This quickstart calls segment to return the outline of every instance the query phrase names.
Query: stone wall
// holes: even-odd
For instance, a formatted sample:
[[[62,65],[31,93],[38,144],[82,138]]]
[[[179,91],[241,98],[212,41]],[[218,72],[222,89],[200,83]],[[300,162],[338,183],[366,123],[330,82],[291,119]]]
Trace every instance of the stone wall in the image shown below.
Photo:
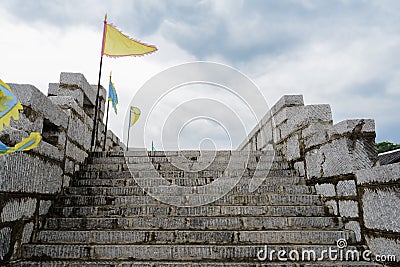
[[[363,243],[369,242],[374,235],[370,234],[376,229],[366,229],[363,215],[364,209],[364,187],[357,179],[356,173],[368,172],[377,163],[378,157],[375,145],[375,122],[370,119],[364,119],[346,120],[333,125],[332,113],[329,105],[305,105],[301,95],[285,95],[272,107],[239,147],[239,150],[262,150],[275,149],[278,155],[283,156],[297,172],[310,185],[314,185],[317,193],[323,195],[326,203],[332,207],[334,214],[342,217],[345,227],[354,231],[358,242]],[[383,240],[377,245],[371,245],[372,252],[380,253],[379,246],[383,244]],[[387,192],[386,185],[377,183],[378,189]],[[383,193],[374,193],[375,198],[380,198]],[[399,234],[399,228],[392,231]],[[387,174],[392,177],[393,173]]]
[[[356,171],[356,178],[360,202],[362,221],[362,231],[365,237],[367,243],[370,249],[377,254],[382,255],[395,255],[398,263],[400,260],[400,163],[398,163]]]
[[[41,216],[46,215],[54,200],[64,187],[68,186],[71,178],[74,173],[85,160],[90,150],[95,98],[97,86],[91,86],[82,74],[76,73],[60,73],[60,84],[49,84],[48,97],[32,85],[18,84],[8,84],[20,100],[24,108],[19,115],[19,120],[13,122],[0,133],[0,140],[10,146],[15,144],[34,131],[42,134],[42,140],[38,147],[30,151],[22,153],[15,153],[0,157],[0,265],[11,258],[18,258],[21,244],[29,242],[36,227],[40,227]],[[117,151],[122,150],[124,146],[112,132],[108,130],[107,150]],[[103,120],[106,91],[101,87],[100,110],[100,120]],[[103,139],[104,124],[100,122],[97,144],[103,146]]]

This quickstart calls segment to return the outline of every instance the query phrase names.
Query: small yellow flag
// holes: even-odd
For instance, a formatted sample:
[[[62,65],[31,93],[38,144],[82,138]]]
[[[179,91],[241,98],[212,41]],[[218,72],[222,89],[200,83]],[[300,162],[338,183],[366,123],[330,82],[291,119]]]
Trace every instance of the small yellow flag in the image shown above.
[[[130,112],[130,127],[134,125],[139,118],[141,113],[140,109],[136,107],[132,106],[131,105]]]
[[[102,55],[106,55],[111,57],[134,56],[139,56],[151,53],[158,49],[154,46],[145,44],[138,41],[132,39],[117,29],[112,25],[109,24],[105,21],[103,36]]]

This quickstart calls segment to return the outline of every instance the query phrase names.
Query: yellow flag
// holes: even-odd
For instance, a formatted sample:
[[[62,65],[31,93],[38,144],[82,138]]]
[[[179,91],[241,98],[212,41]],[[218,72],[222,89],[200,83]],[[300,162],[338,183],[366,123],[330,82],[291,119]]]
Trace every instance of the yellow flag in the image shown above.
[[[141,113],[140,109],[136,107],[131,106],[130,115],[130,127],[134,125],[139,118]]]
[[[113,25],[109,24],[105,20],[103,35],[102,55],[106,55],[111,57],[134,56],[139,56],[151,53],[157,50],[156,46],[149,45],[132,39],[114,27]]]

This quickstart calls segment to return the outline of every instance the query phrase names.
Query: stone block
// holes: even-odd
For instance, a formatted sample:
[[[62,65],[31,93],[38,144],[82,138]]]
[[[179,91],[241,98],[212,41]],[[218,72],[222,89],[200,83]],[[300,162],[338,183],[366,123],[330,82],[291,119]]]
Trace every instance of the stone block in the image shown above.
[[[339,196],[357,196],[357,192],[356,185],[354,180],[346,180],[344,181],[339,181],[336,186],[337,194]]]
[[[294,163],[294,168],[299,176],[304,177],[305,175],[305,173],[304,162],[298,162]]]
[[[46,215],[48,212],[52,204],[52,201],[50,200],[40,200],[39,207],[39,213],[40,217],[42,215]]]
[[[60,75],[60,87],[73,89],[73,88],[82,90],[84,94],[84,95],[90,102],[93,106],[95,104],[96,94],[96,92],[92,87],[87,81],[83,74],[79,73],[72,73],[62,72]]]
[[[69,141],[67,141],[66,150],[66,156],[75,161],[79,163],[83,163],[87,157],[88,156],[87,152],[86,152],[78,147],[76,145]]]
[[[362,200],[364,223],[366,228],[373,229],[388,231],[400,232],[400,220],[399,222],[400,214],[400,192],[399,188],[394,188],[390,189],[386,189],[385,191],[382,190],[364,189]]]
[[[351,221],[345,224],[345,229],[347,229],[351,230],[355,233],[356,241],[359,242],[361,241],[361,229],[360,225],[358,221]]]
[[[298,106],[304,106],[304,102],[303,97],[302,95],[285,95],[281,97],[274,106],[272,106],[270,110],[271,110],[272,115],[274,115],[283,108],[285,107]]]
[[[300,158],[300,144],[297,135],[292,135],[286,142],[286,157],[288,161],[296,160]]]
[[[322,195],[326,197],[329,197],[336,196],[335,187],[333,184],[317,184],[315,185],[316,193]]]
[[[352,120],[346,120],[338,123],[334,125],[333,126],[328,132],[329,138],[335,138],[335,136],[341,136],[351,134],[362,134],[366,133],[375,134],[375,124],[374,120],[370,119],[354,119]]]
[[[63,171],[57,163],[37,157],[37,156],[26,153],[12,153],[14,154],[7,155],[0,158],[0,177],[3,177],[0,181],[0,191],[35,193],[48,193],[53,194],[60,191],[62,182],[62,177]]]
[[[51,83],[49,84],[48,95],[50,97],[55,96],[55,97],[59,96],[63,96],[70,97],[75,100],[77,104],[81,107],[83,107],[84,94],[82,89],[78,87],[69,86],[61,85],[57,83]]]
[[[302,131],[302,137],[304,141],[305,147],[307,149],[324,144],[328,141],[327,132],[327,131],[331,125],[329,124],[324,124],[316,123],[310,125],[304,129]]]
[[[7,202],[3,208],[1,212],[1,222],[17,221],[23,218],[28,219],[32,217],[36,209],[36,206],[37,200],[33,198],[23,198],[19,199],[12,199]]]
[[[321,149],[306,152],[306,157],[307,175],[309,179],[314,178],[325,177],[329,177],[336,176],[353,173],[352,159],[345,139],[338,139],[324,145],[319,148]]]
[[[68,119],[66,115],[59,107],[55,105],[40,91],[35,87],[31,85],[21,84],[9,84],[10,87],[17,96],[23,105],[29,107],[33,110],[41,114],[53,124],[60,127],[66,128]]]
[[[87,151],[90,150],[91,134],[91,127],[80,120],[77,116],[71,115],[69,121],[67,136],[73,141],[78,144]]]
[[[334,200],[328,200],[330,201],[326,201],[325,204],[331,207],[332,207],[333,211],[334,216],[335,215],[339,215],[337,202]]]
[[[58,106],[62,109],[65,110],[70,109],[77,115],[81,118],[84,118],[86,114],[85,113],[82,106],[79,105],[73,97],[67,96],[50,96],[49,98],[52,102],[53,103]]]
[[[64,170],[65,174],[74,174],[75,170],[75,164],[71,159],[70,161],[67,157],[65,160]]]
[[[378,159],[377,152],[374,139],[364,140],[366,139],[359,139],[355,140],[349,141],[348,146],[351,153],[353,169],[356,170],[368,168],[370,168],[374,166]]]
[[[379,255],[390,256],[391,260],[387,259],[386,262],[392,262],[396,262],[400,262],[400,241],[397,237],[397,239],[392,238],[378,237],[366,236],[366,238],[367,244],[373,255]],[[394,255],[395,261],[393,258]]]
[[[292,106],[290,107],[285,107],[283,108],[275,114],[274,115],[272,118],[272,122],[273,122],[275,127],[279,126],[280,125],[284,122],[285,122],[290,118],[296,115],[297,114],[304,112],[305,107],[303,106]]]
[[[261,129],[261,132],[264,138],[266,144],[269,144],[273,142],[273,136],[272,131],[273,133],[273,127],[271,122],[267,122]]]
[[[4,256],[9,252],[10,248],[10,244],[12,236],[12,230],[10,227],[6,227],[1,229],[0,230],[0,260],[3,260]]]
[[[34,223],[32,222],[28,223],[24,226],[24,228],[22,234],[21,244],[29,243],[31,239],[32,234],[34,229]]]
[[[41,133],[43,128],[43,115],[33,110],[29,107],[25,107],[22,112],[19,112],[19,116],[18,120],[11,119],[10,123],[10,127],[11,127],[28,132],[37,132]]]
[[[356,171],[356,174],[357,184],[362,185],[372,183],[395,183],[400,181],[400,163],[396,163],[394,164],[386,165],[377,167],[359,170]]]
[[[340,216],[345,217],[357,218],[359,215],[358,204],[356,201],[348,200],[339,200],[338,203],[339,208],[339,212]]]

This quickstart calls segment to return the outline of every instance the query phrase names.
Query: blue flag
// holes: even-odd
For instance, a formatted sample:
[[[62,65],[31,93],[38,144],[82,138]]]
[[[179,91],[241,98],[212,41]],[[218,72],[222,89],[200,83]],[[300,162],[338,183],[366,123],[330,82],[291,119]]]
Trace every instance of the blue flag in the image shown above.
[[[112,83],[111,78],[110,76],[109,88],[108,101],[111,101],[115,112],[117,115],[117,110],[118,98],[113,82]]]

